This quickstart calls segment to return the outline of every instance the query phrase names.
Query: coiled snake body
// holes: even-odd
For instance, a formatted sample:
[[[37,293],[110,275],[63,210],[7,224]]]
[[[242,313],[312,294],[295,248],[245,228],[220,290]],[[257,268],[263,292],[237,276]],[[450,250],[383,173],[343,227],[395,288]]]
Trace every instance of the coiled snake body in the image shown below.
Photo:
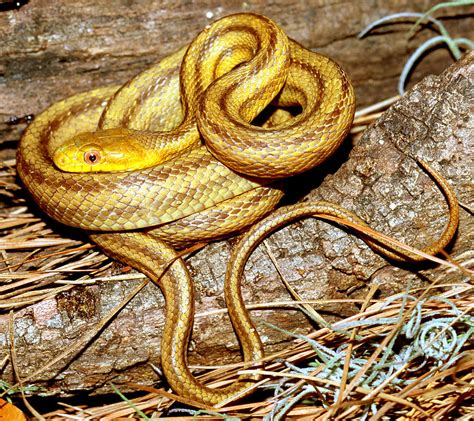
[[[53,105],[36,118],[23,135],[17,156],[17,167],[22,180],[44,212],[62,223],[90,231],[92,239],[109,255],[135,267],[160,284],[166,298],[166,319],[161,350],[164,373],[173,389],[183,396],[200,403],[217,404],[249,386],[245,381],[217,390],[202,386],[187,369],[186,351],[193,319],[193,289],[190,277],[182,260],[177,259],[162,278],[161,273],[177,257],[174,249],[195,241],[209,241],[242,230],[268,214],[278,203],[284,193],[277,179],[300,173],[319,164],[337,148],[349,130],[354,112],[354,95],[350,82],[341,68],[330,59],[309,51],[287,38],[280,28],[267,18],[250,13],[225,17],[207,27],[189,46],[168,57],[123,85],[100,88],[68,98]],[[239,277],[252,246],[249,242],[262,235],[261,227],[270,230],[299,215],[322,213],[362,222],[351,213],[331,204],[315,203],[309,208],[296,207],[287,218],[280,214],[277,225],[265,220],[245,237],[246,251],[234,253],[226,278],[225,292],[229,313],[242,346],[245,361],[257,361],[263,357],[262,345],[241,299]],[[270,104],[274,106],[259,128],[252,124]],[[450,227],[436,246],[441,249],[449,241],[454,221],[452,216]],[[295,117],[291,110],[297,108],[300,112]]]

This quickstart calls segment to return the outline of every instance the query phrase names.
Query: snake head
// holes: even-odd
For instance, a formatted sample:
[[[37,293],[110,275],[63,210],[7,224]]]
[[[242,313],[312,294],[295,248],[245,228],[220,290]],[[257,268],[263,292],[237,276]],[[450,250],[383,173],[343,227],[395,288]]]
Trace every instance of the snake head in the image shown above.
[[[85,172],[106,172],[129,171],[136,169],[138,167],[133,163],[140,162],[143,158],[143,149],[133,140],[133,131],[126,129],[107,129],[102,131],[82,133],[67,141],[61,145],[54,151],[53,158],[54,163],[61,171],[78,173]]]

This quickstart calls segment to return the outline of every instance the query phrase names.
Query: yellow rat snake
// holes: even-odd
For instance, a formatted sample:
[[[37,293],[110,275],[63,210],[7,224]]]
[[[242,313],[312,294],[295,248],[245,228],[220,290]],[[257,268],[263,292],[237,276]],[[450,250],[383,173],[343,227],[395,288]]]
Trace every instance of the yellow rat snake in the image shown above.
[[[194,296],[192,281],[183,261],[177,258],[175,250],[193,242],[215,240],[249,227],[273,210],[284,194],[279,179],[303,172],[321,163],[338,147],[350,129],[354,112],[354,91],[344,71],[332,60],[306,49],[287,37],[277,25],[266,17],[252,14],[238,14],[223,18],[206,27],[189,45],[120,86],[104,87],[76,95],[54,104],[35,119],[22,136],[17,158],[17,167],[22,180],[43,211],[62,223],[88,230],[92,239],[109,255],[138,269],[160,285],[166,298],[166,318],[161,349],[163,371],[170,385],[181,396],[199,403],[215,405],[245,390],[255,379],[249,378],[220,389],[207,388],[196,380],[187,367],[187,347],[193,322]],[[230,316],[247,362],[258,362],[263,356],[263,346],[241,299],[240,280],[246,260],[258,241],[266,234],[293,219],[311,215],[329,215],[364,224],[355,214],[330,203],[316,202],[282,208],[252,227],[232,253],[225,281],[225,295]],[[434,255],[449,243],[457,225],[457,204],[454,195],[442,178],[433,174],[447,196],[450,207],[450,222],[439,240],[425,251]],[[365,239],[376,251],[393,257],[418,259],[389,244],[381,244]]]

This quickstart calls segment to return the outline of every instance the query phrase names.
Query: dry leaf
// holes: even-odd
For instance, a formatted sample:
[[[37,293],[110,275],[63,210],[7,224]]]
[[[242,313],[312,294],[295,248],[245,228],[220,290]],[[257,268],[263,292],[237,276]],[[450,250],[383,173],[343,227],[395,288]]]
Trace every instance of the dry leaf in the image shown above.
[[[2,399],[0,399],[0,421],[26,421],[27,417],[15,406],[9,403]]]

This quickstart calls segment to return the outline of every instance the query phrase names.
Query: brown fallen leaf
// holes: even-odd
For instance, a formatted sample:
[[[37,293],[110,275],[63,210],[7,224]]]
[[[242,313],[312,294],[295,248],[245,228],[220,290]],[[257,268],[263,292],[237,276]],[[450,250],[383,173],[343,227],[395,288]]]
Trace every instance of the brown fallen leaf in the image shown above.
[[[23,412],[13,405],[9,403],[2,399],[0,399],[0,421],[26,421],[27,419]]]

